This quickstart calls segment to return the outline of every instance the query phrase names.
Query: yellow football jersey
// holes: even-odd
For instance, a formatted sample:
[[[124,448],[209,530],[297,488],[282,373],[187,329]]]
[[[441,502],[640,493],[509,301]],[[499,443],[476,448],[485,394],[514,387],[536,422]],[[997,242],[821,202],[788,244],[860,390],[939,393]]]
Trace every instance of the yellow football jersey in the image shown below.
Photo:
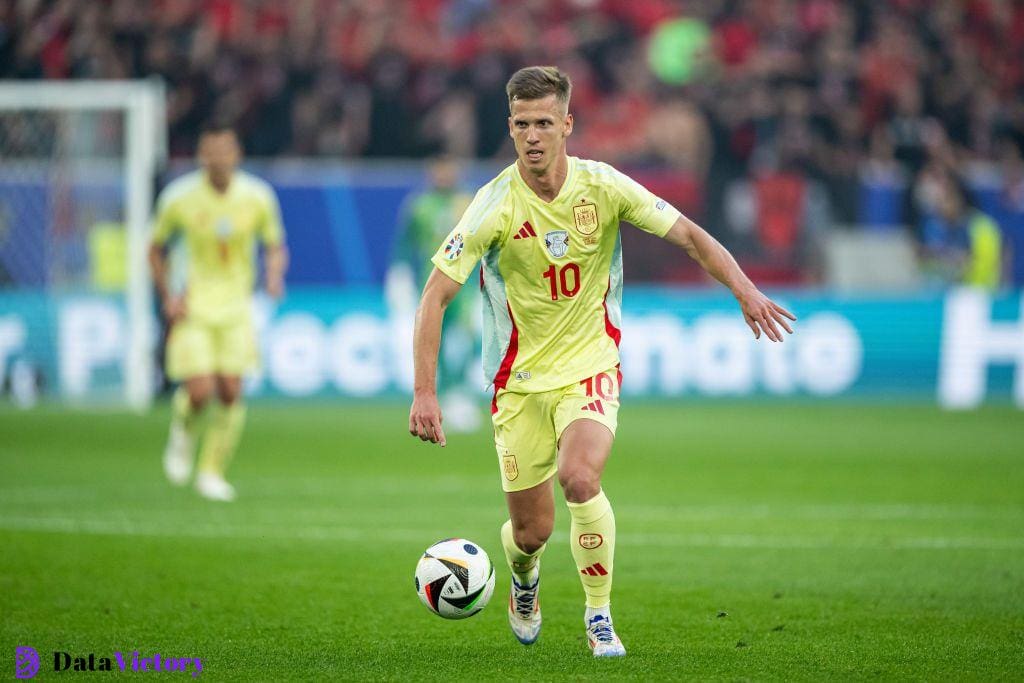
[[[182,233],[187,250],[188,264],[186,303],[189,317],[201,322],[224,323],[250,315],[251,297],[256,275],[255,250],[257,239],[268,246],[282,244],[283,236],[278,200],[269,184],[248,173],[236,171],[225,194],[220,194],[212,187],[203,171],[198,170],[173,181],[159,196],[152,240],[157,244],[165,244],[175,233]]]
[[[667,233],[680,215],[677,210],[607,164],[569,156],[567,177],[556,199],[545,203],[525,182],[514,163],[479,191],[464,215],[434,255],[432,263],[451,278],[463,284],[481,260],[481,286],[484,292],[484,370],[496,389],[527,393],[547,391],[580,381],[617,365],[621,320],[622,264],[619,222],[623,219],[659,237]]]

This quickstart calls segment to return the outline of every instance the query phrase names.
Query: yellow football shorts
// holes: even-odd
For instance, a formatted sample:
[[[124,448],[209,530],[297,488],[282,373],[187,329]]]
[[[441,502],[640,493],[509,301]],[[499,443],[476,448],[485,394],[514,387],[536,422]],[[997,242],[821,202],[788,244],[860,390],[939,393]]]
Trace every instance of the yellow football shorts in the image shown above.
[[[616,431],[621,377],[616,367],[569,386],[541,393],[518,393],[504,389],[498,391],[491,406],[496,446],[504,491],[515,491],[528,489],[545,481],[556,473],[558,442],[564,430],[576,419],[590,419],[605,425],[614,435]]]
[[[251,319],[246,318],[223,324],[201,322],[187,318],[173,325],[166,346],[166,370],[169,378],[178,381],[200,376],[213,375],[242,376],[256,368],[258,364],[258,355],[255,334]]]

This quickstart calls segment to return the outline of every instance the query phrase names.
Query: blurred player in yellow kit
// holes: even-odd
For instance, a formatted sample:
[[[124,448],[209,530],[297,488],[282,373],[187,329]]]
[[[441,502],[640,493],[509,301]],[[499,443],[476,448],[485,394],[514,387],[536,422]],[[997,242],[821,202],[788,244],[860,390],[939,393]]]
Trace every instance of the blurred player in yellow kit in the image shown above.
[[[154,280],[170,330],[166,350],[166,373],[171,380],[182,382],[173,397],[173,416],[163,463],[169,481],[181,486],[189,480],[199,435],[201,413],[213,397],[219,404],[209,420],[202,440],[195,486],[199,493],[210,500],[233,501],[236,491],[223,477],[241,436],[246,410],[241,397],[243,375],[257,366],[258,352],[252,317],[252,298],[256,275],[256,245],[263,243],[266,292],[276,298],[282,295],[287,258],[278,201],[269,183],[237,169],[242,153],[235,131],[229,126],[213,124],[202,130],[198,145],[199,169],[174,181],[159,195],[149,258]],[[187,279],[184,293],[172,291],[168,281],[167,247],[171,238],[180,236],[187,252]]]
[[[498,460],[510,518],[500,532],[512,578],[507,618],[515,635],[524,644],[535,642],[540,632],[539,560],[554,525],[553,481],[558,476],[571,516],[570,545],[586,597],[584,620],[588,642],[595,656],[623,656],[626,651],[612,623],[610,608],[616,521],[600,481],[616,432],[621,380],[618,351],[621,321],[622,263],[619,223],[622,219],[679,247],[733,292],[755,337],[781,341],[793,315],[761,294],[719,242],[664,201],[607,164],[567,156],[566,141],[573,129],[569,79],[555,67],[531,67],[517,71],[506,85],[510,108],[509,127],[518,160],[483,187],[432,259],[435,267],[422,294],[414,340],[415,380],[409,430],[420,439],[446,445],[435,385],[439,339],[445,309],[480,260],[484,295],[484,371],[493,381],[492,417]]]

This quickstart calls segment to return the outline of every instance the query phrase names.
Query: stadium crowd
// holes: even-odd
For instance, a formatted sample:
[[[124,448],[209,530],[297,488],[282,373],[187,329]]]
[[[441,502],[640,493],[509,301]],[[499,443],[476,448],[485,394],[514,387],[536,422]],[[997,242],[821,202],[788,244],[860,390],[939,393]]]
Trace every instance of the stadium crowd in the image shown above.
[[[191,155],[199,126],[210,117],[236,120],[248,153],[255,156],[422,157],[443,152],[466,158],[508,157],[504,81],[514,68],[529,63],[556,63],[574,78],[573,108],[578,118],[570,152],[638,169],[667,169],[681,179],[674,199],[743,253],[745,233],[763,253],[798,259],[811,225],[895,223],[914,226],[919,238],[937,211],[935,188],[952,179],[1000,179],[987,207],[1024,255],[1024,185],[1024,3],[1017,0],[645,0],[289,0],[95,0],[0,0],[0,78],[118,78],[158,75],[169,85],[168,115],[172,155]],[[935,249],[963,249],[963,238],[934,241]],[[1023,257],[1014,276],[1024,283]]]

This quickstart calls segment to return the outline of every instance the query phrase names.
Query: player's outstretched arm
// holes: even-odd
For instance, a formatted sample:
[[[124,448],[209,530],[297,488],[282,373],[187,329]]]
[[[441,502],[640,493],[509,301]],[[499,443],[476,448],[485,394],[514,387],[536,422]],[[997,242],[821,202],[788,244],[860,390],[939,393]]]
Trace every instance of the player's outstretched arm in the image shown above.
[[[424,441],[446,445],[442,424],[442,417],[436,389],[437,363],[444,311],[459,291],[462,285],[435,268],[427,280],[417,312],[414,336],[414,397],[410,412],[409,432]]]
[[[730,289],[740,304],[745,320],[758,340],[763,332],[772,341],[784,341],[779,326],[791,335],[793,331],[787,320],[795,321],[796,317],[786,309],[773,302],[757,288],[741,269],[730,253],[711,235],[684,216],[680,216],[664,238],[671,243],[684,249],[707,272]]]

